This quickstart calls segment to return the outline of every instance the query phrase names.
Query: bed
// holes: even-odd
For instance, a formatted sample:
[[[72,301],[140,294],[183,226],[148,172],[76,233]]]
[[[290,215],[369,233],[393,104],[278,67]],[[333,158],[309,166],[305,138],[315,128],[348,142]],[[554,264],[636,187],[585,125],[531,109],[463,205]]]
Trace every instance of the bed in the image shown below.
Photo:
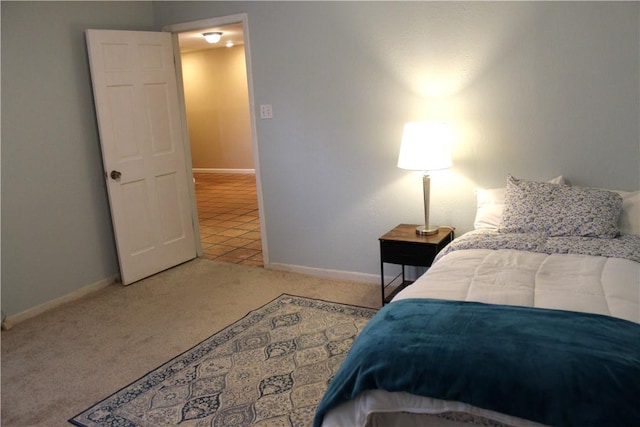
[[[550,182],[529,181],[509,176],[505,188],[479,191],[475,229],[457,238],[439,254],[431,268],[380,310],[357,337],[347,357],[333,377],[317,410],[313,426],[503,426],[640,426],[640,193],[577,187],[563,184],[561,177]]]

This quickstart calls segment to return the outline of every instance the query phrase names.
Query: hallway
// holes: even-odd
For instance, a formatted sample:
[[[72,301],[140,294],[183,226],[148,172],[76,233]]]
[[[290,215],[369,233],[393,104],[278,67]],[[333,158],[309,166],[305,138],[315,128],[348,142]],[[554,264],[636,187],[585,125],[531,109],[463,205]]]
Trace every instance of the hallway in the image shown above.
[[[224,262],[263,267],[263,262],[255,176],[251,174],[219,173],[194,173],[196,197],[200,227],[200,235],[204,258]]]

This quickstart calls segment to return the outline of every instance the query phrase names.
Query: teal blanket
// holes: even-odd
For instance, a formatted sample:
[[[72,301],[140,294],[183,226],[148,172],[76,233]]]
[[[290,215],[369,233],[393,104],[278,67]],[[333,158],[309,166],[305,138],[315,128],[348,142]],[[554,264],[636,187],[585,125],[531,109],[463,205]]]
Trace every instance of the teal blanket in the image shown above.
[[[379,311],[356,339],[345,361],[330,383],[323,399],[317,409],[314,426],[319,426],[328,411],[367,390],[405,391],[413,394],[460,402],[553,426],[640,426],[640,324],[606,316],[574,312],[430,299],[409,299],[391,303]]]

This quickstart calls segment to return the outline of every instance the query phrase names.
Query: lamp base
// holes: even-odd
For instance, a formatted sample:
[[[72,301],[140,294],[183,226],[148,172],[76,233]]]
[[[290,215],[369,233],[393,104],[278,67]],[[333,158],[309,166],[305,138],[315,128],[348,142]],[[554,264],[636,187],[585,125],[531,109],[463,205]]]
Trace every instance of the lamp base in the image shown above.
[[[421,235],[430,235],[437,234],[439,229],[439,226],[427,225],[424,225],[416,227],[416,234]]]

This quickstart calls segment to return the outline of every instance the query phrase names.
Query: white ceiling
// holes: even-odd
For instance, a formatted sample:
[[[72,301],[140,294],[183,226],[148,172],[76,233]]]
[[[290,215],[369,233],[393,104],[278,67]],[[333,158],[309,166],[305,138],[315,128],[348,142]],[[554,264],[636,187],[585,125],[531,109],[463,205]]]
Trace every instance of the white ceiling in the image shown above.
[[[179,33],[179,44],[181,53],[189,52],[208,49],[221,48],[225,48],[228,41],[232,41],[236,46],[244,44],[243,37],[243,32],[242,23],[238,23],[228,25],[198,30]],[[207,32],[222,32],[223,34],[221,39],[218,43],[212,44],[206,42],[202,34]]]

